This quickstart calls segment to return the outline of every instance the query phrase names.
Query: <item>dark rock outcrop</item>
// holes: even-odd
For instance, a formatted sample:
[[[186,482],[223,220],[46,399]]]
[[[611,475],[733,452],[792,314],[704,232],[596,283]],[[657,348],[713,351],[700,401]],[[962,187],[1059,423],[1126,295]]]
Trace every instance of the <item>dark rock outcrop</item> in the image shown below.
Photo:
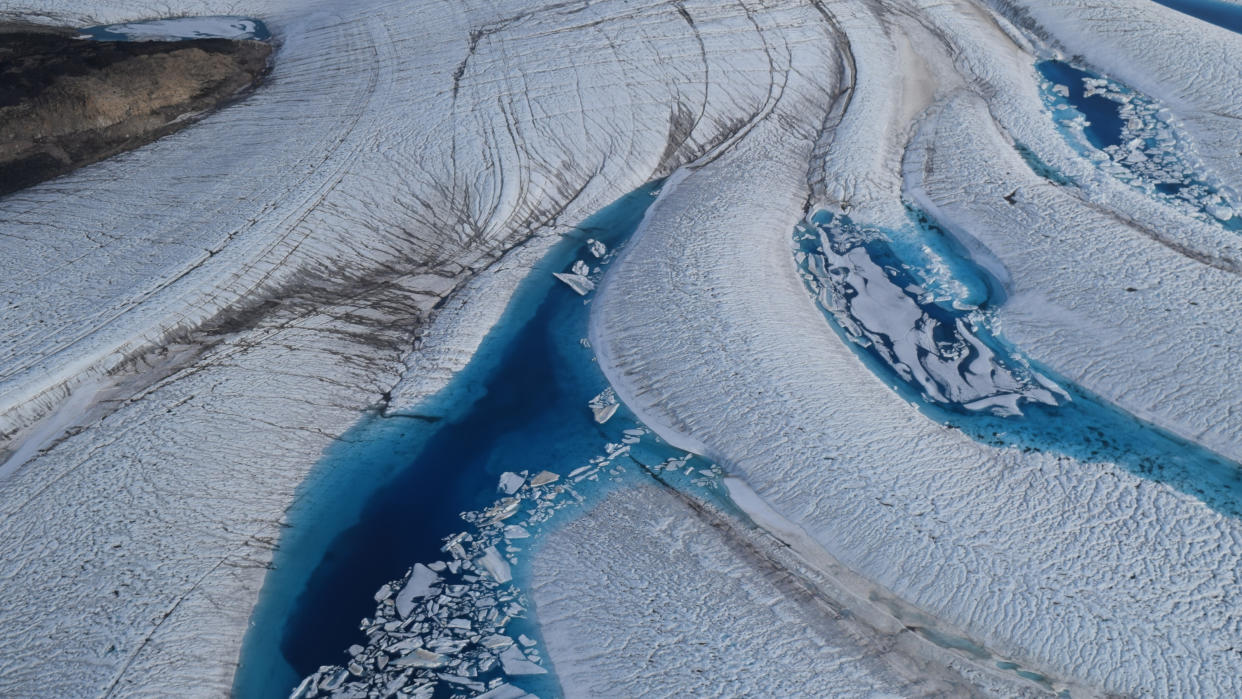
[[[9,25],[0,27],[0,196],[136,147],[183,128],[204,113],[253,89],[266,72],[272,47],[264,42],[205,39],[169,42],[103,42],[77,39],[73,31]]]

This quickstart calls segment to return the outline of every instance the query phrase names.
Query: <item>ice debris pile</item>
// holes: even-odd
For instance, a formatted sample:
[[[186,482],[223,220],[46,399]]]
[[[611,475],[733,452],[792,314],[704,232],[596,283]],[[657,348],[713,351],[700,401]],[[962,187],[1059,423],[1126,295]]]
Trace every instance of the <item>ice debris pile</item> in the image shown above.
[[[1059,71],[1082,81],[1082,87],[1062,84],[1045,77],[1040,83],[1044,102],[1063,133],[1078,152],[1092,161],[1105,173],[1142,191],[1149,196],[1177,205],[1188,214],[1201,220],[1219,223],[1232,230],[1242,231],[1238,193],[1222,183],[1202,161],[1189,137],[1183,132],[1177,119],[1157,101],[1115,80],[1056,62]],[[1105,143],[1098,148],[1086,136],[1086,129],[1093,124],[1075,104],[1095,97],[1112,102],[1119,128],[1115,143]],[[1114,114],[1106,114],[1110,122]]]
[[[587,263],[578,259],[573,265],[570,272],[562,272],[554,273],[555,277],[566,284],[577,293],[584,296],[595,289],[595,283],[590,277],[599,273],[598,266],[593,270]],[[596,260],[602,260],[608,252],[605,244],[595,239],[588,239],[587,248]]]
[[[605,443],[603,452],[564,477],[546,470],[502,473],[497,486],[500,497],[486,509],[461,514],[471,528],[444,538],[445,560],[415,564],[403,579],[384,584],[375,594],[377,604],[374,616],[360,621],[368,642],[348,648],[349,660],[342,665],[323,666],[302,681],[291,695],[294,699],[321,697],[390,697],[426,699],[435,696],[482,696],[491,699],[515,699],[533,695],[513,684],[513,679],[548,673],[539,642],[524,633],[534,628],[529,621],[529,604],[514,578],[523,544],[537,536],[556,512],[587,501],[583,489],[595,482],[612,482],[628,473],[622,462],[649,431],[639,426],[622,430],[619,441]],[[692,462],[692,454],[683,454],[646,468],[685,476],[688,486],[718,487],[723,473],[715,466],[704,468]],[[609,390],[593,399],[590,406],[598,418],[597,401],[606,403],[609,418],[619,406]]]
[[[844,336],[880,361],[926,400],[954,412],[986,412],[1000,416],[1021,415],[1023,403],[1055,405],[1069,396],[1049,378],[1031,369],[1023,359],[1006,351],[990,331],[988,311],[961,299],[948,299],[933,291],[934,280],[914,266],[905,263],[879,230],[858,226],[846,217],[820,212],[811,226],[801,226],[796,235],[799,248],[796,254],[803,278],[818,304]]]

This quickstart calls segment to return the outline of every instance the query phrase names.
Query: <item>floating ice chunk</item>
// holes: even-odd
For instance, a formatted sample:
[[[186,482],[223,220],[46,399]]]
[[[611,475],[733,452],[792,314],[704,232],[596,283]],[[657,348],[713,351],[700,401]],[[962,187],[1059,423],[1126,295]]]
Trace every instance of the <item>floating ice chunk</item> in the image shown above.
[[[554,482],[559,479],[559,475],[545,470],[539,473],[531,479],[531,487],[539,487]]]
[[[505,538],[510,539],[524,539],[530,537],[530,532],[520,525],[509,525],[505,527],[504,534]]]
[[[574,274],[585,277],[589,275],[590,269],[588,265],[582,260],[577,260],[571,268]]]
[[[524,699],[534,696],[515,686],[506,683],[498,686],[483,694],[479,695],[476,699]]]
[[[378,603],[391,597],[392,591],[391,585],[385,584],[374,594],[374,600]]]
[[[422,639],[417,637],[404,639],[383,648],[384,652],[395,655],[402,655],[422,646]]]
[[[524,634],[520,634],[517,641],[526,647],[531,647],[536,645],[536,641],[532,639]]]
[[[398,675],[385,684],[385,690],[386,696],[392,696],[404,686],[409,679],[404,675]]]
[[[338,668],[335,672],[327,677],[321,684],[320,689],[330,692],[334,691],[342,685],[348,677],[348,671],[344,668]]]
[[[433,652],[421,648],[415,650],[411,653],[390,662],[391,666],[398,667],[435,668],[443,666],[448,659],[445,655]]]
[[[547,670],[529,660],[517,646],[512,646],[501,653],[500,658],[503,670],[507,674],[513,676],[545,674]]]
[[[589,239],[587,242],[588,247],[592,255],[597,258],[602,258],[607,252],[607,248],[605,244],[595,239]]]
[[[616,402],[612,404],[593,408],[593,412],[595,421],[600,424],[606,423],[616,412],[619,406]]]
[[[514,640],[505,635],[497,634],[493,634],[482,639],[480,642],[485,648],[494,649],[494,650],[507,648],[514,645]]]
[[[519,489],[525,481],[524,477],[511,472],[506,472],[501,475],[498,488],[506,494],[511,495]]]
[[[442,680],[449,683],[464,686],[475,692],[481,692],[485,689],[485,685],[462,676],[442,673],[437,673],[437,677]]]
[[[482,566],[498,583],[502,583],[509,582],[512,578],[511,570],[509,564],[500,554],[495,546],[489,546],[485,551],[485,555],[478,560],[478,564]]]
[[[493,521],[498,521],[506,519],[517,512],[521,501],[519,498],[509,497],[499,501],[487,509],[484,514]]]
[[[619,404],[614,392],[610,387],[593,398],[588,402],[588,406],[592,409],[595,421],[599,424],[604,424],[614,415],[618,408]]]
[[[301,682],[290,695],[291,699],[301,699],[304,697],[310,697],[315,684],[319,678],[319,674],[317,673],[304,678]]]
[[[588,277],[575,273],[554,273],[554,276],[569,286],[580,295],[585,295],[596,288],[594,284]]]
[[[433,586],[441,580],[440,576],[426,566],[420,563],[415,565],[409,580],[397,596],[396,603],[397,611],[402,618],[407,618],[413,608],[415,599],[423,598],[438,592]]]
[[[1209,214],[1221,221],[1228,221],[1235,215],[1235,211],[1230,207],[1226,205],[1215,204],[1211,204],[1206,207]]]

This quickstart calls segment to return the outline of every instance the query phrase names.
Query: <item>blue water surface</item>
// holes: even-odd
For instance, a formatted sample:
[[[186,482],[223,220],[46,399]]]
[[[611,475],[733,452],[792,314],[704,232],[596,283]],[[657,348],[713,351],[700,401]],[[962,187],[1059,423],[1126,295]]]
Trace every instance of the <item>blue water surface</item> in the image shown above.
[[[1175,205],[1201,220],[1236,233],[1242,233],[1242,215],[1238,215],[1233,199],[1203,167],[1189,138],[1168,123],[1156,101],[1120,82],[1057,60],[1044,60],[1036,64],[1037,71],[1049,82],[1042,84],[1044,99],[1061,134],[1070,146],[1096,163],[1109,162],[1108,173],[1155,198]],[[1068,180],[1051,169],[1020,143],[1017,148],[1033,171],[1058,184],[1071,184]],[[1097,94],[1087,97],[1084,80],[1102,80],[1109,95]],[[1068,88],[1069,96],[1058,95],[1053,88],[1056,83]],[[1230,214],[1217,216],[1221,203],[1229,206]],[[1078,124],[1083,117],[1086,122],[1077,136]]]
[[[546,469],[562,473],[588,462],[608,442],[620,441],[624,429],[640,425],[623,407],[606,425],[597,425],[586,403],[609,385],[582,339],[587,336],[588,302],[553,277],[551,272],[566,271],[576,259],[593,260],[582,252],[588,237],[614,247],[634,232],[660,185],[658,180],[628,195],[591,217],[553,249],[518,288],[500,322],[491,330],[470,363],[434,398],[406,413],[367,415],[326,452],[298,493],[246,637],[235,684],[236,697],[285,697],[297,682],[323,665],[344,663],[347,646],[364,642],[358,621],[374,612],[373,592],[386,582],[403,576],[411,564],[443,559],[443,538],[463,529],[460,512],[482,508],[495,500],[498,476],[505,471]],[[552,675],[512,681],[546,697],[560,693]],[[532,621],[511,631],[538,638],[538,627]],[[679,452],[658,449],[645,457],[657,461]]]
[[[1242,5],[1226,0],[1153,0],[1154,2],[1229,30],[1235,32],[1242,33]]]
[[[926,298],[924,280],[935,274],[901,253],[914,246],[910,241],[951,237],[924,213],[912,209],[912,224],[901,231],[862,226],[842,216],[839,227],[833,227],[834,214],[820,210],[795,232],[795,249],[805,255],[801,264],[813,294],[824,281],[814,270],[814,259],[824,260],[824,244],[843,244],[833,236],[852,236],[844,245],[862,247],[931,317],[961,322],[996,353],[998,366],[1025,366],[1056,383],[1066,395],[1055,403],[1023,402],[1021,414],[1007,416],[971,409],[961,403],[931,400],[921,386],[909,380],[909,370],[893,364],[891,356],[878,343],[860,339],[846,330],[854,320],[833,309],[821,308],[834,329],[873,373],[932,420],[957,428],[980,442],[995,446],[1064,454],[1083,462],[1112,461],[1143,477],[1171,485],[1229,516],[1242,516],[1242,467],[1207,449],[1136,418],[1034,362],[989,327],[986,314],[1001,302],[994,298],[978,299],[977,290],[1000,288],[998,280],[975,287],[974,304],[950,304]],[[948,254],[949,274],[972,278],[987,277],[989,273],[954,246],[941,243],[936,248]]]
[[[1084,130],[1087,140],[1096,148],[1102,150],[1108,146],[1120,144],[1124,123],[1120,115],[1120,104],[1101,95],[1086,96],[1085,79],[1097,78],[1100,76],[1056,60],[1045,60],[1036,64],[1037,69],[1044,78],[1054,83],[1066,86],[1069,92],[1068,102],[1087,118],[1088,123]]]

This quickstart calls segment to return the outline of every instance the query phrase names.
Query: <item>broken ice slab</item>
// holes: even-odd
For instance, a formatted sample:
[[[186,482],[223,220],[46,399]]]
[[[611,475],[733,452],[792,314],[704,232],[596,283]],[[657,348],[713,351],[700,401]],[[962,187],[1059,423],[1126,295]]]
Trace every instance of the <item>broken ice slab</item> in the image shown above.
[[[408,617],[414,606],[414,600],[439,592],[432,587],[441,580],[440,576],[426,566],[420,563],[415,565],[409,580],[397,596],[396,603],[397,610],[402,618]]]
[[[530,661],[518,646],[513,646],[501,652],[500,657],[503,670],[507,675],[515,676],[541,674],[546,674],[546,669]]]
[[[504,536],[508,539],[523,539],[528,538],[531,536],[529,531],[520,525],[507,525],[504,530]]]
[[[290,695],[290,699],[301,699],[312,696],[312,691],[320,676],[318,672],[305,678],[294,690]],[[490,692],[485,696],[494,694]]]
[[[593,239],[589,239],[587,242],[589,249],[592,255],[597,258],[601,258],[607,253],[607,247],[603,242]]]
[[[559,479],[559,475],[545,470],[540,472],[531,479],[531,487],[539,487],[554,482]]]
[[[598,424],[604,424],[614,415],[619,407],[617,403],[611,403],[613,404],[596,407],[592,407],[594,419]]]
[[[520,505],[520,499],[511,497],[500,500],[492,506],[485,510],[485,515],[490,518],[493,522],[505,519],[516,513]]]
[[[585,277],[589,275],[590,271],[589,266],[583,261],[577,260],[572,267],[572,273]]]
[[[526,647],[530,647],[536,645],[536,641],[532,639],[524,634],[519,634],[518,640],[522,645]]]
[[[485,689],[485,685],[465,677],[443,673],[437,673],[437,677],[443,681],[453,684],[464,686],[475,692],[481,692]]]
[[[499,634],[493,634],[481,639],[480,643],[483,647],[491,649],[503,649],[512,646],[515,642],[507,636]]]
[[[521,699],[534,698],[534,696],[519,688],[506,683],[498,686],[483,694],[479,695],[476,699]]]
[[[509,472],[501,473],[498,489],[507,495],[511,495],[519,489],[525,481],[524,477],[515,473]]]
[[[422,639],[416,637],[412,638],[407,638],[382,648],[386,653],[393,654],[404,654],[422,646]]]
[[[580,295],[585,295],[596,288],[594,284],[588,277],[573,273],[554,273],[554,276],[569,286]]]
[[[398,667],[435,668],[441,667],[447,660],[446,656],[423,649],[416,649],[411,653],[391,661],[391,666]]]
[[[348,671],[343,668],[338,668],[323,681],[320,685],[320,689],[330,692],[334,691],[343,685],[348,676]]]
[[[385,584],[374,594],[374,599],[377,603],[387,599],[391,596],[392,592],[391,585]]]
[[[498,583],[504,583],[509,582],[512,578],[511,570],[509,564],[501,555],[498,551],[495,546],[489,546],[485,551],[485,555],[477,561]]]

